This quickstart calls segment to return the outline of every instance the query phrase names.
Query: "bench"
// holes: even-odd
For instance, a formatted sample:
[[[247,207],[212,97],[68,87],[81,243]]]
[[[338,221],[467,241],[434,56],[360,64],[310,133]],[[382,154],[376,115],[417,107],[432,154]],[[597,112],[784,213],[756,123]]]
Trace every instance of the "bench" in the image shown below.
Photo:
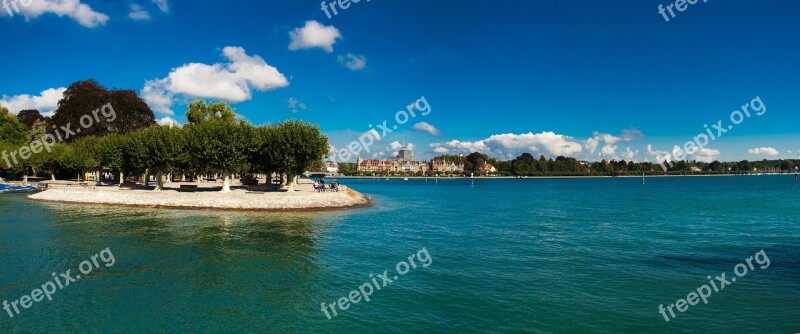
[[[265,184],[266,185],[249,185],[247,186],[248,190],[248,192],[267,192],[269,187],[269,186]]]
[[[196,192],[198,186],[196,185],[180,185],[179,192]]]
[[[124,182],[119,185],[119,189],[127,189],[131,190],[135,189],[137,184],[133,182]]]

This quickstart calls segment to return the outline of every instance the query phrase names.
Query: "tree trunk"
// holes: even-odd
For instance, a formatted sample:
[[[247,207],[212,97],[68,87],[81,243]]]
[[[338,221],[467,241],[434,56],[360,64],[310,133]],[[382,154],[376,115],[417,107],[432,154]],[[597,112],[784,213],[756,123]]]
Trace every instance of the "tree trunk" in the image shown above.
[[[119,184],[122,185],[120,184],[124,183],[124,172],[122,171],[120,171],[119,176]]]
[[[144,178],[143,182],[145,187],[148,187],[149,185],[149,169],[146,169],[144,173]]]
[[[289,173],[287,173],[287,186],[288,192],[294,192],[295,181],[294,183],[295,176],[293,174]]]
[[[163,181],[162,172],[160,171],[159,170],[156,174],[156,186],[154,190],[154,191],[158,192],[163,191]]]
[[[228,174],[225,174],[224,178],[223,189],[222,187],[222,192],[231,192],[230,185],[230,178]]]

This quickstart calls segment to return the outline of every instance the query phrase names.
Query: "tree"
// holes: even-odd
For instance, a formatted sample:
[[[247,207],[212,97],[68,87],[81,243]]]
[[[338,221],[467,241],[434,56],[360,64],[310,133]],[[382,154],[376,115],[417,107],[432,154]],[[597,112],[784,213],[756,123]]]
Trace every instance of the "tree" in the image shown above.
[[[119,183],[121,184],[124,180],[125,173],[133,170],[133,168],[126,158],[126,149],[130,149],[129,140],[130,136],[125,136],[117,134],[110,134],[110,135],[99,137],[97,145],[95,149],[95,158],[100,164],[102,166],[119,172]]]
[[[206,102],[202,100],[195,100],[189,104],[189,108],[186,114],[187,121],[192,124],[197,124],[205,122],[218,120],[229,123],[234,123],[236,120],[236,115],[232,108],[226,102],[213,102],[206,104]]]
[[[112,90],[109,94],[109,99],[115,114],[115,119],[111,120],[106,118],[110,132],[122,133],[123,134],[136,130],[143,129],[156,125],[156,119],[153,112],[143,99],[138,96],[134,90]]]
[[[474,173],[478,173],[483,172],[486,160],[488,160],[488,156],[485,155],[478,152],[470,153],[466,158],[467,163],[465,163],[465,170]]]
[[[39,110],[27,109],[28,110],[23,110],[18,113],[17,117],[21,123],[25,124],[30,129],[34,124],[36,122],[40,120],[46,120],[46,118],[40,114]]]
[[[196,170],[209,173],[216,173],[224,175],[224,181],[223,192],[230,192],[230,174],[247,172],[250,168],[249,162],[251,157],[247,154],[252,138],[251,126],[243,123],[239,124],[220,121],[202,121],[198,123],[189,124],[184,127],[186,134],[186,151],[189,155],[189,165]]]
[[[303,173],[328,155],[329,146],[327,137],[322,134],[319,127],[305,122],[293,120],[281,123],[277,127],[277,134],[275,138],[278,150],[282,153],[282,159],[279,159],[289,177],[289,188],[292,192],[294,184],[294,177]]]
[[[139,167],[147,170],[156,172],[156,186],[155,191],[163,191],[163,173],[171,171],[183,163],[187,157],[185,146],[184,135],[180,128],[169,126],[156,126],[137,132],[132,137],[132,147],[134,159]]]
[[[60,143],[58,143],[51,146],[49,150],[45,149],[41,152],[32,156],[31,161],[31,165],[41,170],[47,171],[50,175],[52,180],[56,180],[56,176],[58,169],[63,168],[64,156],[68,150],[67,145]]]
[[[21,123],[16,116],[10,113],[6,108],[0,107],[0,141],[1,141],[13,144],[24,144],[26,140],[26,134],[27,130],[24,124]]]
[[[43,119],[37,119],[32,126],[28,129],[26,136],[27,142],[32,142],[36,140],[42,139],[48,132],[49,127],[46,119],[42,118]]]
[[[78,180],[81,180],[82,176],[85,171],[92,171],[97,170],[100,166],[99,162],[95,159],[95,148],[97,144],[97,140],[96,137],[87,137],[76,141],[70,145],[67,145],[66,148],[59,157],[62,166],[74,171],[78,171]]]
[[[69,126],[73,131],[79,127],[80,123],[80,118],[85,115],[92,115],[92,111],[99,109],[104,105],[109,103],[109,92],[94,79],[89,79],[84,81],[79,81],[71,84],[64,93],[64,97],[58,102],[58,106],[52,119],[52,123],[58,128]],[[95,123],[90,128],[82,129],[80,133],[63,138],[69,143],[83,137],[94,135],[104,135],[109,133],[109,128],[107,124],[99,124]]]

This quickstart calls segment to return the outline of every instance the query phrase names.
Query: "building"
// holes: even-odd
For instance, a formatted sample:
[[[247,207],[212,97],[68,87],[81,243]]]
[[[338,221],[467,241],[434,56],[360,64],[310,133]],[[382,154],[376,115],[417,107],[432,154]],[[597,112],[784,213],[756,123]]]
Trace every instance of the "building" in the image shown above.
[[[450,162],[443,160],[435,161],[435,160],[431,162],[431,170],[435,173],[460,173],[464,171],[464,166],[463,162]]]
[[[400,160],[409,161],[413,160],[413,153],[411,149],[405,146],[398,151],[398,156],[394,159]]]
[[[338,163],[332,161],[328,161],[325,165],[326,171],[328,173],[335,174],[339,173],[339,167]]]
[[[432,163],[427,161],[421,161],[413,160],[413,151],[408,147],[402,147],[398,152],[397,156],[384,160],[364,160],[359,156],[357,160],[357,171],[365,173],[389,172],[394,173],[416,173],[420,172],[425,173],[432,169]],[[463,162],[458,165],[455,164],[449,169],[448,173],[458,170],[460,164],[460,170],[463,171]],[[446,168],[442,168],[440,172],[444,173]]]

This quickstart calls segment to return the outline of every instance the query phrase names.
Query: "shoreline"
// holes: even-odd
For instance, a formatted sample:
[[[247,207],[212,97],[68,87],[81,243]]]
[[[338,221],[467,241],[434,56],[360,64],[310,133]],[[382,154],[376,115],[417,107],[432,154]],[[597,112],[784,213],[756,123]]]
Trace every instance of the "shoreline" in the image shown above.
[[[625,176],[528,176],[524,177],[508,176],[493,176],[487,177],[483,176],[471,178],[469,177],[438,177],[439,180],[451,180],[474,179],[592,179],[635,178],[642,178],[642,175],[627,175]],[[702,177],[735,177],[739,176],[743,177],[748,176],[794,176],[793,172],[792,174],[758,175],[721,174],[708,174],[686,175],[646,175],[645,178]],[[437,177],[424,177],[412,176],[407,177],[399,176],[382,176],[378,177],[368,176],[329,176],[325,179],[399,179],[401,180],[406,178],[410,179],[437,179]]]
[[[27,196],[29,200],[42,202],[107,206],[141,207],[146,208],[190,210],[207,210],[277,212],[334,211],[367,208],[374,204],[370,197],[346,187],[337,192],[315,192],[311,184],[301,183],[295,187],[295,192],[263,192],[251,193],[242,189],[235,189],[230,192],[224,193],[218,191],[180,192],[173,190],[166,190],[158,192],[150,190],[121,190],[115,187],[91,188],[77,188],[71,187],[50,189]]]

